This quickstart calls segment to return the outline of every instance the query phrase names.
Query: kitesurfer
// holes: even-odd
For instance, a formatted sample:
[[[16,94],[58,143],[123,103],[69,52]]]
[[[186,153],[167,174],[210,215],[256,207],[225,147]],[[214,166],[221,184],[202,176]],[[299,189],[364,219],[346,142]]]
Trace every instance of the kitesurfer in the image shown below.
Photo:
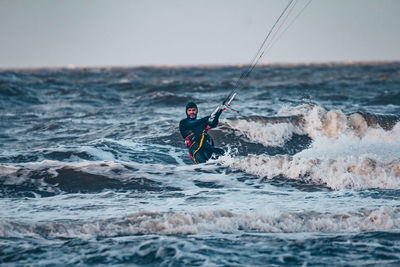
[[[225,153],[223,149],[214,147],[214,143],[207,131],[212,128],[217,127],[219,118],[224,108],[219,107],[211,116],[207,116],[197,120],[197,114],[198,110],[197,105],[193,102],[189,102],[186,106],[186,118],[180,121],[179,127],[181,134],[185,141],[185,143],[189,150],[189,154],[194,164],[203,163],[205,162],[213,156],[213,154],[217,156]]]

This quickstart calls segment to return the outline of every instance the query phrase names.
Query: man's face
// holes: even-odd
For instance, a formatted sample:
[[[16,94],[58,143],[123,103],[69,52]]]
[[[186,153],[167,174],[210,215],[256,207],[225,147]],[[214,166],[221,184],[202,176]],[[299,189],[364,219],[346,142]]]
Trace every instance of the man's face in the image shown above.
[[[197,109],[195,108],[188,108],[187,111],[188,116],[192,119],[196,118],[197,113]]]

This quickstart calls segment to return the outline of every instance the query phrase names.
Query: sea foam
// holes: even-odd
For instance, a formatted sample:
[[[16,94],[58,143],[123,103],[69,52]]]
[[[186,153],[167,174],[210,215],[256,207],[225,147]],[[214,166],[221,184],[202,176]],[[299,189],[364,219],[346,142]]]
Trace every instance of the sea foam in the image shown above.
[[[251,211],[240,213],[223,210],[203,210],[195,212],[178,213],[174,212],[139,212],[116,218],[100,219],[96,218],[76,221],[66,220],[55,222],[15,222],[8,220],[0,220],[0,237],[69,238],[86,238],[102,236],[112,236],[146,234],[185,234],[236,233],[243,231],[253,231],[263,233],[296,233],[311,232],[315,233],[338,232],[381,231],[396,229],[400,228],[400,212],[398,208],[381,207],[377,209],[350,212],[326,214],[313,211],[285,212],[275,210]]]
[[[266,146],[279,144],[288,139],[292,133],[305,133],[313,139],[310,147],[292,156],[286,155],[270,155],[264,154],[235,157],[226,156],[221,158],[222,164],[228,167],[261,177],[271,179],[278,176],[309,182],[326,186],[333,189],[342,189],[346,188],[357,189],[375,188],[394,189],[400,188],[400,123],[398,122],[388,131],[376,124],[370,126],[361,114],[353,114],[347,117],[344,113],[338,110],[327,111],[321,107],[306,105],[287,110],[282,110],[281,114],[288,116],[301,116],[300,124],[296,125],[286,126],[285,131],[270,131],[280,129],[280,124],[270,124],[252,123],[244,121],[233,125],[247,125],[242,132],[253,142],[260,143]],[[275,138],[279,142],[270,142]]]

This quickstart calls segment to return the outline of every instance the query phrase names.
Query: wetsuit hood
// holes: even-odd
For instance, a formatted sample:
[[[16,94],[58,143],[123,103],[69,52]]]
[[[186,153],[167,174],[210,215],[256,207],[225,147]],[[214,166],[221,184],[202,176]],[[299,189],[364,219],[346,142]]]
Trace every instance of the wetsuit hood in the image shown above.
[[[193,118],[190,118],[187,112],[188,109],[191,108],[196,108],[197,112],[198,110],[198,109],[197,105],[193,102],[189,102],[186,106],[185,112],[187,117],[187,118],[191,119]],[[196,117],[194,119],[198,118],[197,117],[197,113],[196,112]]]

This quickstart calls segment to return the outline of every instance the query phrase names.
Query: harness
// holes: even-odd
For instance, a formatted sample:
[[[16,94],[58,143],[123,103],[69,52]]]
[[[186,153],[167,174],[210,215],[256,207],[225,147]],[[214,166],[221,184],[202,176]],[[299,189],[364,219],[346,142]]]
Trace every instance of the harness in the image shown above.
[[[204,141],[205,136],[205,132],[204,130],[201,136],[199,147],[193,152],[193,155],[191,155],[190,150],[195,143],[196,145],[196,141],[194,139],[193,141],[194,135],[193,133],[192,133],[185,138],[185,143],[189,150],[189,154],[190,158],[194,161],[193,164],[198,164],[195,157],[196,153],[202,148]]]
[[[195,158],[195,154],[200,150],[203,144],[205,134],[204,131],[203,131],[199,146],[195,152],[194,151],[193,156],[194,164],[198,164]],[[190,152],[189,153],[190,155]]]
[[[195,142],[193,141],[192,140],[193,136],[194,138],[194,134],[192,133],[190,134],[184,139],[186,147],[191,148]]]

